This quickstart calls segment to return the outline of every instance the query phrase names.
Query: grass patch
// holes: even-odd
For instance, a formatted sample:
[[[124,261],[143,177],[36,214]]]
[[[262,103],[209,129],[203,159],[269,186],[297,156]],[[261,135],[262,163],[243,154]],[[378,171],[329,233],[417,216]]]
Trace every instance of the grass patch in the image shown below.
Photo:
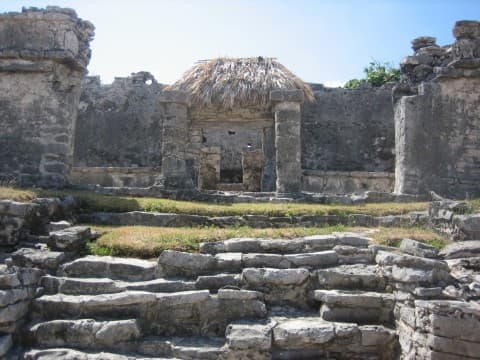
[[[411,211],[427,210],[428,202],[400,203],[374,203],[354,205],[328,204],[286,203],[245,203],[223,204],[192,201],[184,201],[144,197],[113,196],[84,191],[42,191],[38,195],[64,197],[70,194],[79,200],[82,211],[87,212],[118,212],[139,211],[202,215],[209,216],[240,216],[249,214],[254,215],[281,216],[322,215],[334,215],[347,216],[351,214],[366,214],[375,216],[405,214]]]
[[[472,208],[474,213],[475,212],[479,212],[480,210],[480,198],[476,199],[473,199],[468,201],[469,204]]]
[[[118,227],[93,225],[93,229],[103,234],[96,242],[89,243],[89,252],[98,255],[107,255],[128,257],[149,258],[157,257],[163,250],[168,249],[196,252],[201,242],[218,241],[238,237],[271,238],[285,238],[292,239],[304,236],[326,234],[336,231],[368,232],[368,236],[372,237],[376,243],[393,246],[398,244],[403,238],[411,238],[441,247],[445,245],[446,241],[433,231],[419,228],[380,228],[376,230],[359,227],[347,227],[342,225],[318,228],[305,228],[301,227],[257,229],[248,227],[226,228],[207,227],[203,228],[189,228],[185,227],[177,228],[150,227],[140,226],[124,226]]]
[[[383,245],[398,247],[404,238],[410,238],[430,245],[441,249],[450,241],[448,240],[432,230],[420,227],[412,227],[406,228],[396,227],[392,228],[380,227],[373,230],[376,232],[371,235],[375,243]]]
[[[32,200],[37,197],[37,193],[33,190],[23,189],[19,189],[14,187],[8,186],[0,186],[0,199],[7,199],[22,202],[24,202]]]

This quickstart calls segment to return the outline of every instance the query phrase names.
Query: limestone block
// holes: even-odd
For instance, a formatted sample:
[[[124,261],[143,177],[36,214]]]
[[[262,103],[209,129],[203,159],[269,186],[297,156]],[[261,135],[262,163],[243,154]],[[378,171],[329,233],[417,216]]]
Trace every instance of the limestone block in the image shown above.
[[[446,259],[452,259],[463,258],[476,257],[480,256],[480,240],[474,240],[470,241],[465,241],[455,242],[447,245],[440,251],[440,255]]]
[[[160,270],[164,275],[175,276],[181,275],[188,276],[196,276],[208,273],[214,271],[216,266],[216,260],[214,256],[210,255],[189,253],[171,250],[164,250],[159,257],[158,262]]]
[[[304,319],[300,320],[293,320],[282,322],[273,329],[273,341],[274,345],[280,348],[294,348],[298,349],[321,345],[326,343],[333,339],[335,335],[335,326],[330,323],[315,319]]]
[[[403,239],[400,245],[400,249],[405,252],[411,255],[428,258],[435,258],[437,255],[439,250],[432,246],[410,239]]]
[[[423,37],[418,37],[413,40],[412,41],[412,47],[414,51],[416,51],[422,48],[429,46],[435,46],[436,44],[436,39],[435,37],[421,36]]]
[[[230,349],[241,350],[257,349],[258,350],[268,350],[271,348],[272,336],[271,331],[275,324],[274,322],[264,323],[238,322],[231,324],[227,327],[226,332],[227,344]]]
[[[80,251],[92,237],[91,230],[89,227],[83,226],[75,226],[56,231],[50,233],[50,238],[48,244],[50,248],[54,250],[74,252]]]

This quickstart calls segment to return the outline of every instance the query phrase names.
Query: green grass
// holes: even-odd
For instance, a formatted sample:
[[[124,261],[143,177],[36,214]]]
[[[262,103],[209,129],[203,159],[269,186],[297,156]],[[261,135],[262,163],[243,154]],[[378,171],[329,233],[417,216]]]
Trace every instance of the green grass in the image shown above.
[[[249,214],[254,215],[281,216],[322,215],[334,215],[347,216],[351,214],[366,214],[375,216],[403,214],[413,211],[426,210],[428,202],[402,203],[376,203],[355,205],[290,203],[245,203],[223,204],[189,201],[182,201],[144,197],[112,196],[85,191],[24,190],[9,188],[0,193],[0,198],[9,198],[19,201],[27,201],[37,196],[46,197],[64,197],[70,194],[79,200],[82,212],[117,212],[140,211],[203,215],[208,216],[240,216]]]
[[[107,255],[128,257],[151,258],[157,257],[163,250],[170,249],[194,252],[198,251],[200,242],[218,241],[238,237],[271,238],[285,238],[292,239],[305,236],[323,234],[328,234],[335,231],[344,231],[365,232],[377,243],[396,247],[403,238],[411,238],[440,247],[444,246],[447,241],[431,230],[419,228],[388,228],[370,229],[359,227],[347,227],[342,225],[319,228],[305,228],[301,227],[257,229],[248,227],[226,228],[207,227],[203,228],[189,228],[185,227],[177,228],[150,227],[140,226],[122,226],[118,227],[108,226],[92,226],[93,230],[103,233],[98,240],[89,244],[89,253],[99,255]]]

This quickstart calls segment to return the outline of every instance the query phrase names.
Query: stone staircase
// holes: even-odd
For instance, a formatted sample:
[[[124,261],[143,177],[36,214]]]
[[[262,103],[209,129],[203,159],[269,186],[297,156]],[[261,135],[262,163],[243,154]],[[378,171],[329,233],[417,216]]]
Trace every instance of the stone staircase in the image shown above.
[[[330,235],[314,236],[290,240],[278,239],[232,239],[220,242],[201,244],[200,253],[187,253],[169,250],[162,253],[157,261],[107,257],[88,256],[65,263],[54,273],[46,274],[41,280],[43,294],[32,301],[29,322],[23,329],[21,359],[164,359],[395,359],[399,357],[397,334],[394,327],[395,286],[391,284],[391,270],[377,262],[391,262],[407,255],[384,252],[377,246],[370,244],[370,239],[359,234],[335,233]]]

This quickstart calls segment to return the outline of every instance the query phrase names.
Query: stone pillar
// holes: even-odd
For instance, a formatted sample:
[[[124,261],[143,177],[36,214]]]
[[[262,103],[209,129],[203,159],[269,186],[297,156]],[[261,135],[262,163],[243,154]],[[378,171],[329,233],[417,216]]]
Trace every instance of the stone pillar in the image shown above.
[[[200,162],[199,174],[198,179],[198,188],[201,190],[216,190],[220,179],[221,147],[204,147],[201,149]]]
[[[261,190],[261,186],[263,169],[263,160],[264,156],[263,151],[264,150],[259,149],[255,150],[247,150],[242,153],[243,182],[243,187],[245,191],[253,192],[257,192]]]
[[[180,189],[193,188],[193,183],[190,174],[187,170],[186,161],[186,148],[189,141],[189,118],[188,114],[189,100],[189,96],[185,92],[177,91],[164,91],[159,98],[164,110],[162,141],[162,174],[159,180],[159,186],[168,189]]]
[[[275,191],[276,181],[276,166],[275,143],[275,128],[273,127],[263,128],[263,137],[262,146],[264,157],[262,180],[261,191],[268,192]]]
[[[276,160],[276,171],[277,175],[276,190],[279,195],[294,195],[301,192],[301,178],[302,174],[301,163],[301,108],[300,106],[303,101],[304,95],[302,90],[275,90],[270,93],[270,100],[272,101],[275,121],[275,138]]]
[[[25,9],[20,13],[7,13],[0,16],[0,179],[26,186],[36,185],[48,187],[67,186],[73,161],[74,135],[82,81],[90,58],[89,43],[93,37],[94,27],[90,22],[79,19],[74,10],[48,6],[47,9]]]

